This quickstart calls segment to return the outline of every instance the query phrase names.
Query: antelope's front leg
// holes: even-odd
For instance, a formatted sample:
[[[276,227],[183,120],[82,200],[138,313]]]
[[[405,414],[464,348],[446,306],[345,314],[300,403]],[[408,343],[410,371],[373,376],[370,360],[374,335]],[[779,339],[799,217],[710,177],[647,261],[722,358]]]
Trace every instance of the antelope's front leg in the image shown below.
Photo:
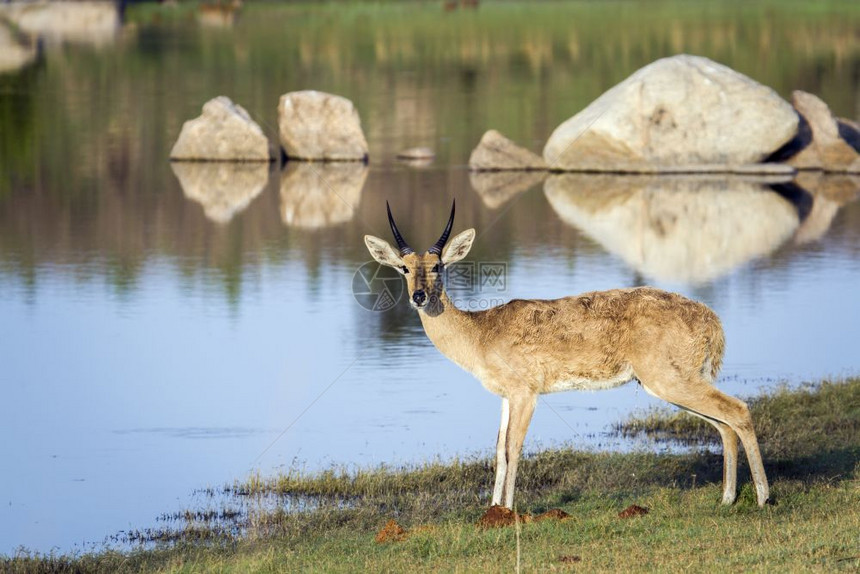
[[[506,469],[502,492],[505,507],[513,510],[513,502],[518,464],[527,430],[537,402],[537,395],[518,395],[510,398],[510,411],[505,443]]]
[[[502,410],[500,427],[497,439],[496,456],[496,470],[495,483],[491,505],[501,505],[505,478],[507,469],[506,443],[510,413],[510,406],[507,398],[502,398]]]

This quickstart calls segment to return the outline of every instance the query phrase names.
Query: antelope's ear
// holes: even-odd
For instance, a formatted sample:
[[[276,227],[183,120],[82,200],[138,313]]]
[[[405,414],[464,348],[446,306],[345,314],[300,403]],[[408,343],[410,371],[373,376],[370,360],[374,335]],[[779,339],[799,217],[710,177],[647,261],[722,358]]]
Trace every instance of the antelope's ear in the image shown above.
[[[373,258],[379,263],[399,270],[405,265],[402,259],[388,242],[384,240],[371,235],[365,235],[364,239],[367,247]]]
[[[475,237],[475,229],[469,229],[460,233],[450,240],[444,250],[442,257],[442,262],[446,265],[454,263],[463,259],[467,255],[471,248]]]

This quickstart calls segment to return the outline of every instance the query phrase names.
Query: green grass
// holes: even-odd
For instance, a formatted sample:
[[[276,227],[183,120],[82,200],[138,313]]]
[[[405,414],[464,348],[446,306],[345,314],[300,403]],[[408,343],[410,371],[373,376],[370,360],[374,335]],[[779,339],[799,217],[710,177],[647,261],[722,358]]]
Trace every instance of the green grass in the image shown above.
[[[229,500],[245,509],[237,522],[213,521],[192,512],[179,516],[178,525],[160,539],[175,541],[155,549],[128,553],[105,552],[74,557],[17,556],[0,564],[0,570],[14,572],[103,572],[122,571],[197,572],[267,572],[300,571],[348,572],[515,571],[518,541],[522,571],[586,570],[591,571],[675,571],[706,568],[721,571],[858,571],[860,562],[860,378],[775,391],[749,400],[761,441],[775,506],[758,509],[746,465],[740,465],[740,499],[730,507],[720,506],[721,455],[707,446],[684,454],[578,452],[561,448],[527,455],[519,473],[517,504],[521,512],[538,513],[550,508],[563,508],[571,519],[481,531],[474,525],[486,508],[493,473],[490,461],[479,459],[433,462],[410,468],[378,468],[352,472],[333,470],[313,475],[294,473],[272,477],[256,476],[227,488]],[[710,440],[716,433],[691,417],[660,411],[631,419],[618,429],[628,434],[657,433],[660,438]],[[413,533],[403,542],[376,544],[374,534],[391,518]],[[635,503],[651,510],[646,516],[621,520],[618,512]]]
[[[726,570],[772,571],[776,568],[826,570],[857,568],[859,557],[857,537],[860,527],[856,505],[859,493],[856,484],[845,482],[835,486],[822,483],[812,488],[799,483],[780,484],[781,505],[759,511],[747,490],[739,504],[731,508],[718,507],[719,488],[713,485],[693,490],[654,488],[634,499],[651,510],[646,516],[622,521],[616,514],[629,501],[592,493],[565,507],[574,517],[564,522],[546,522],[522,526],[520,538],[522,568],[527,571],[565,567],[562,557],[579,556],[579,566],[588,570],[633,571],[649,570],[678,571],[693,567]],[[399,543],[375,544],[372,533],[343,528],[296,545],[267,541],[243,545],[238,552],[214,555],[207,553],[178,557],[167,562],[163,570],[179,572],[223,571],[385,571],[514,571],[516,563],[517,529],[478,530],[470,521],[446,520]]]

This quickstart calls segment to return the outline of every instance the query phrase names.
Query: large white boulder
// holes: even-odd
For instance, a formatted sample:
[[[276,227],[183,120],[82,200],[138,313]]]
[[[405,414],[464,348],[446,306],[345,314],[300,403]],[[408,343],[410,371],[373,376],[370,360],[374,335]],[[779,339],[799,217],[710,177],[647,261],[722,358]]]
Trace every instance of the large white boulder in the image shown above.
[[[308,90],[287,93],[281,96],[278,107],[278,119],[281,144],[288,158],[315,161],[361,161],[366,159],[368,154],[368,145],[362,129],[359,115],[351,101],[343,97],[318,91]]]
[[[720,166],[759,163],[791,139],[797,131],[798,117],[793,108],[772,90],[729,68],[703,57],[679,55],[656,61],[641,69],[605,93],[583,110],[557,127],[544,148],[543,157],[551,169],[570,171],[619,171],[623,172],[684,171],[683,166]]]
[[[270,161],[271,157],[269,142],[259,125],[254,122],[248,113],[242,106],[235,104],[226,96],[219,96],[207,102],[203,107],[202,115],[185,123],[170,155],[171,160],[223,161]]]

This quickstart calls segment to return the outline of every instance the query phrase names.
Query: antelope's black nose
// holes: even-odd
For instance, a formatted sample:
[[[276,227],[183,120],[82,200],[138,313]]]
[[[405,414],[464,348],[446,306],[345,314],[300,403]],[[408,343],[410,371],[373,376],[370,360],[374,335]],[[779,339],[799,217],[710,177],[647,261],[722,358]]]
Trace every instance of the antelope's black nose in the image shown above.
[[[426,293],[422,290],[417,290],[413,293],[412,298],[416,305],[421,305],[425,302],[426,298]]]

